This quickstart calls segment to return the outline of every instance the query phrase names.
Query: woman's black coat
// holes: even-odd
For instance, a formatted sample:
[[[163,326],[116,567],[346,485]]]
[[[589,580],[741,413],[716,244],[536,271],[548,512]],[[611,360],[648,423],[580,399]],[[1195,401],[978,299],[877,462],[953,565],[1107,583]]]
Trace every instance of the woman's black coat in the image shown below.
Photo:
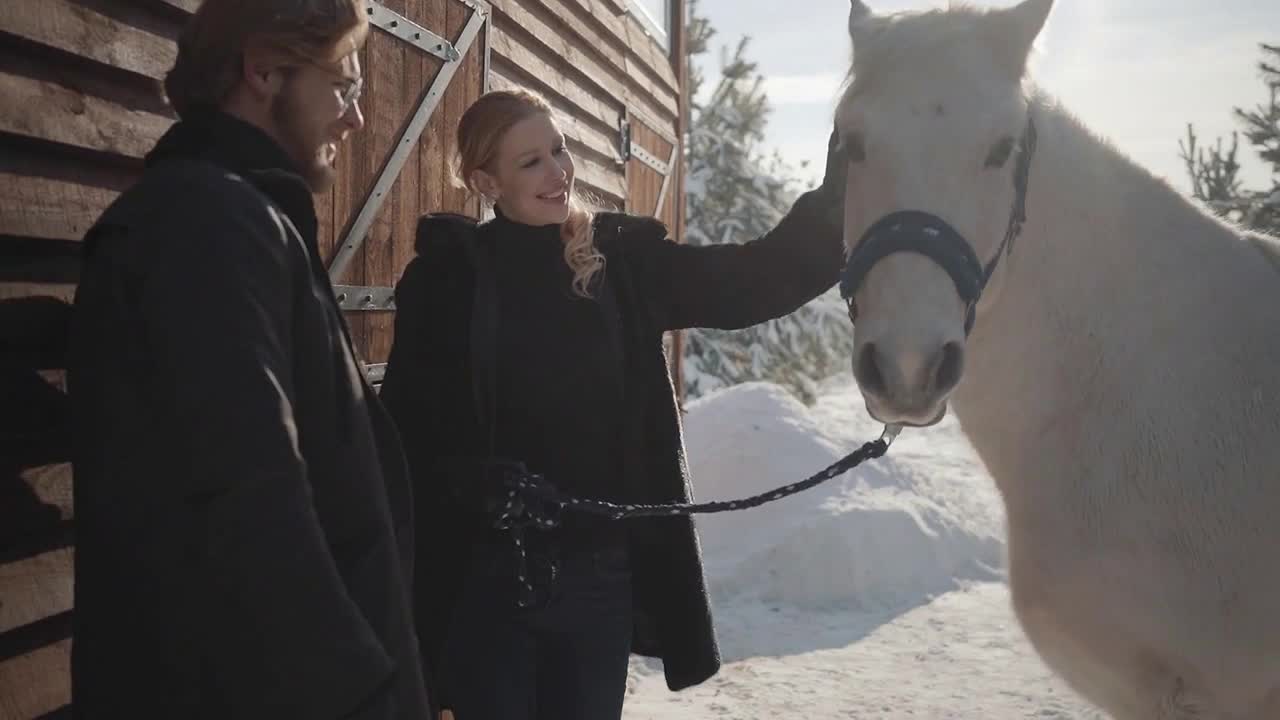
[[[624,360],[624,487],[632,503],[687,502],[693,498],[678,408],[663,345],[663,331],[690,327],[743,328],[790,313],[835,284],[844,261],[838,192],[818,190],[803,194],[774,230],[743,245],[690,246],[669,241],[664,225],[650,218],[607,213],[596,216],[596,244],[606,259],[607,283],[617,307]],[[431,679],[435,672],[474,531],[450,496],[443,467],[459,457],[483,457],[486,445],[473,400],[471,325],[475,276],[467,249],[491,228],[456,214],[424,216],[418,227],[417,254],[398,283],[395,339],[380,396],[401,430],[414,482],[417,532],[416,611],[422,653]],[[673,691],[698,684],[717,672],[720,662],[695,527],[689,516],[628,521],[635,596],[634,653],[662,658],[668,685]]]

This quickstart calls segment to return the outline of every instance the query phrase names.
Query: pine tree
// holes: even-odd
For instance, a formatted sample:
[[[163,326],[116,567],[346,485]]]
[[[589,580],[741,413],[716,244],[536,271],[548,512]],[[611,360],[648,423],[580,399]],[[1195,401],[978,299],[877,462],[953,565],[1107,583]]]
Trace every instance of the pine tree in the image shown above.
[[[696,102],[705,79],[693,59],[707,52],[715,31],[706,19],[698,15],[697,0],[691,0],[689,7],[688,43],[692,115],[687,143],[688,155],[686,241],[696,245],[746,242],[765,233],[777,224],[796,199],[798,182],[791,167],[776,153],[767,156],[761,151],[770,109],[757,63],[749,59],[750,38],[744,37],[730,53],[722,47],[720,61],[721,78],[705,102]],[[843,303],[834,289],[787,316],[740,331],[694,329],[685,333],[684,373],[686,394],[692,398],[711,390],[750,380],[766,380],[782,384],[808,403],[815,399],[817,382],[845,368],[852,351],[852,337]]]
[[[1257,65],[1266,88],[1268,101],[1251,110],[1233,109],[1233,114],[1244,126],[1244,136],[1263,162],[1270,164],[1272,172],[1272,188],[1260,190],[1243,190],[1238,175],[1240,167],[1237,157],[1239,146],[1239,132],[1233,132],[1229,149],[1224,147],[1220,137],[1211,148],[1198,147],[1194,129],[1188,124],[1186,142],[1179,142],[1181,156],[1187,168],[1194,197],[1204,202],[1218,213],[1251,229],[1280,235],[1280,46],[1261,44],[1263,59]]]

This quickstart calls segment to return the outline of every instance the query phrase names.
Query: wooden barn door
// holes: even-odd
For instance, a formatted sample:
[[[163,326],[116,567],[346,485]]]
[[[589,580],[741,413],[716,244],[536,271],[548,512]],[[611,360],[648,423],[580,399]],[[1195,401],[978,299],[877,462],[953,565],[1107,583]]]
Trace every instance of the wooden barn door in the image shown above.
[[[0,0],[0,720],[69,717],[74,508],[68,446],[64,373],[68,313],[79,273],[79,242],[96,218],[141,173],[143,157],[174,121],[159,84],[176,57],[176,37],[201,0]],[[337,185],[318,200],[322,248],[351,323],[358,348],[374,377],[390,346],[392,305],[388,293],[412,255],[417,216],[431,211],[479,212],[448,180],[448,159],[453,153],[452,129],[464,108],[484,91],[487,66],[488,6],[478,0],[368,0],[368,10],[374,27],[361,58],[368,83],[361,104],[368,125],[341,149]]]
[[[682,147],[677,138],[659,122],[646,120],[645,116],[629,109],[622,120],[620,153],[626,160],[626,177],[628,193],[626,210],[631,213],[654,216],[666,224],[670,238],[683,243],[682,204],[683,183],[680,173],[684,165],[680,155]],[[681,396],[683,384],[680,374],[681,367],[682,337],[679,332],[670,332],[663,337],[674,387]]]
[[[621,132],[623,157],[627,160],[628,212],[654,216],[666,223],[674,239],[678,239],[677,214],[678,206],[675,189],[681,164],[678,156],[680,145],[675,137],[659,123],[645,120],[634,112],[628,112],[624,118]]]
[[[452,133],[464,109],[485,91],[488,5],[467,0],[370,0],[370,22],[381,31],[373,31],[361,57],[367,83],[361,101],[367,125],[339,164],[338,182],[320,202],[321,244],[340,305],[344,309],[357,348],[371,381],[379,382],[391,346],[395,305],[393,287],[414,254],[414,226],[422,214],[444,210],[479,215],[479,204],[452,186],[449,176],[455,145]]]

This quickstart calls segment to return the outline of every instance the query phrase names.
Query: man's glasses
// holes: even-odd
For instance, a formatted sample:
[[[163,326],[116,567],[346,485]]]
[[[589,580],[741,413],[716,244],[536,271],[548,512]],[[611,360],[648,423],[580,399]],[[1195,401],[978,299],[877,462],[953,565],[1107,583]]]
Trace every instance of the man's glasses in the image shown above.
[[[364,76],[359,76],[354,79],[331,67],[307,58],[301,58],[305,63],[320,70],[330,76],[347,83],[346,87],[338,94],[340,105],[339,117],[345,116],[361,97],[364,84]]]
[[[340,95],[341,110],[340,115],[345,116],[356,102],[357,103],[362,93],[363,87],[363,75],[354,79]]]

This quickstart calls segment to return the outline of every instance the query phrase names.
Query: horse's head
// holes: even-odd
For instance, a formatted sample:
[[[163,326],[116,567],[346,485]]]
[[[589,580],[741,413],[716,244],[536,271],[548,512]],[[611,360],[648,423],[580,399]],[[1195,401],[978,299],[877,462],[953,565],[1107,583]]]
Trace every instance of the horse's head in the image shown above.
[[[853,43],[852,81],[837,110],[837,121],[849,161],[845,215],[845,238],[851,254],[842,284],[855,320],[854,374],[871,414],[881,422],[920,425],[934,423],[945,414],[948,399],[963,375],[968,330],[997,295],[1000,273],[991,273],[1010,244],[1011,215],[1020,216],[1022,195],[1014,178],[1026,167],[1035,139],[1022,79],[1032,45],[1046,21],[1053,0],[1025,0],[1013,8],[984,11],[969,7],[876,17],[860,0],[852,0],[849,27]]]

